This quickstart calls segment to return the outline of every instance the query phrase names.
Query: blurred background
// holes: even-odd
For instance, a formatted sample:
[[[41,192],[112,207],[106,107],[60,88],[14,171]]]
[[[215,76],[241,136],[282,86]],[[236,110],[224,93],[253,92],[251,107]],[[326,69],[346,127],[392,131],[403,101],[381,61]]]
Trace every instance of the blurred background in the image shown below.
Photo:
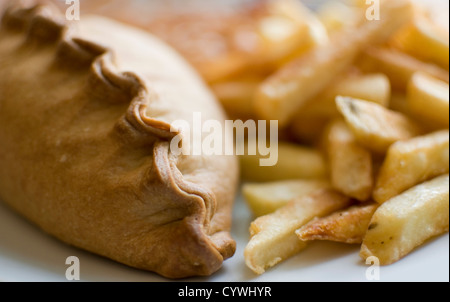
[[[269,77],[280,73],[288,65],[317,47],[328,45],[333,48],[334,40],[344,40],[355,32],[365,19],[365,14],[369,5],[363,0],[163,0],[80,0],[81,15],[100,14],[140,28],[157,36],[169,44],[188,60],[208,84],[228,113],[230,118],[247,120],[260,118],[255,110],[254,94]],[[341,77],[381,74],[389,78],[387,83],[393,90],[391,103],[395,110],[405,111],[401,98],[405,96],[405,88],[411,74],[417,71],[426,69],[436,77],[448,82],[448,61],[445,57],[445,51],[448,58],[449,0],[411,0],[416,4],[414,16],[405,28],[377,45],[366,45],[359,58]],[[334,98],[333,93],[324,93],[309,101],[280,134],[284,139],[307,145],[316,145],[326,124],[337,115],[336,109],[325,101],[317,102],[317,98],[327,99],[330,104]],[[430,57],[423,49],[432,45],[436,46],[439,58]],[[43,2],[53,1],[63,9],[69,7],[65,0],[39,0]],[[9,0],[0,0],[4,4]]]

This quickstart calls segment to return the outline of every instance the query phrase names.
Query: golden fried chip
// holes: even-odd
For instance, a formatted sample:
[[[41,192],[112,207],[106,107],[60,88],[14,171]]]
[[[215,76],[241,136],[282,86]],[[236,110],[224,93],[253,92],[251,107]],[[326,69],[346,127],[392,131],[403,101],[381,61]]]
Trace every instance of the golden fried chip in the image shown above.
[[[322,218],[317,218],[296,231],[296,234],[300,240],[305,241],[323,240],[346,243],[349,244],[361,244],[366,233],[372,217],[378,206],[377,204],[371,203],[369,204],[357,205]]]
[[[370,223],[360,251],[360,255],[364,260],[369,257],[374,256],[378,258],[381,265],[389,265],[399,260],[421,245],[427,240],[435,236],[448,232],[449,228],[449,178],[448,174],[434,179],[419,185],[391,199],[380,206],[374,214]]]

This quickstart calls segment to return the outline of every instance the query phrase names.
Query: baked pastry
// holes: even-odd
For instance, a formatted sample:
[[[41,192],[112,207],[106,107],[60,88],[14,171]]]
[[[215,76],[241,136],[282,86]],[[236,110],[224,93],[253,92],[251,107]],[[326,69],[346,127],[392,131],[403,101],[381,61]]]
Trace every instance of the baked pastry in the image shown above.
[[[226,118],[218,103],[197,74],[178,54],[149,34],[101,17],[85,17],[69,25],[63,15],[51,6],[24,7],[19,1],[11,1],[12,6],[7,9],[1,21],[0,36],[0,199],[48,233],[69,244],[137,268],[152,271],[169,278],[210,275],[220,268],[224,260],[235,253],[235,241],[230,237],[231,214],[238,178],[237,159],[232,156],[201,156],[175,155],[170,148],[170,140],[178,134],[170,131],[170,124],[177,119],[193,123],[193,112],[201,112],[203,120],[218,120],[224,123]]]

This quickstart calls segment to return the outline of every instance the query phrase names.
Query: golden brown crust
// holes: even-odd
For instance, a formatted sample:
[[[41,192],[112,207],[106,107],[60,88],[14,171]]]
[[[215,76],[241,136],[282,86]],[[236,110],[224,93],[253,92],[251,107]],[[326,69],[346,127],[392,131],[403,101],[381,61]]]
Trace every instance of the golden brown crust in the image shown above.
[[[230,235],[231,211],[238,176],[236,158],[227,156],[208,157],[174,156],[169,149],[169,140],[177,134],[170,132],[170,122],[176,119],[192,120],[192,111],[200,111],[206,117],[224,121],[225,116],[196,74],[173,52],[152,38],[111,21],[94,18],[81,22],[80,29],[72,30],[53,8],[38,6],[27,8],[19,4],[9,8],[3,17],[0,33],[0,137],[2,144],[0,154],[0,198],[47,232],[68,243],[137,268],[153,271],[167,277],[174,278],[212,274],[220,268],[223,260],[234,255],[235,244]],[[96,42],[105,38],[107,47]],[[136,61],[141,58],[150,59],[144,63]],[[122,37],[132,44],[123,45]]]
[[[347,243],[348,244],[361,244],[366,233],[371,219],[378,206],[376,203],[366,203],[368,204],[357,205],[321,218],[316,218],[296,231],[296,235],[303,241],[324,240]]]

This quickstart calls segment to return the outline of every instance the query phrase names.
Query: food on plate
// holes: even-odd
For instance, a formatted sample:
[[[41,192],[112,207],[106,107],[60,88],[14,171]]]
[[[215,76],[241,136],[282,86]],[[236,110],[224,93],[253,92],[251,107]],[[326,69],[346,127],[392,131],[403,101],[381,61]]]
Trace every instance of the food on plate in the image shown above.
[[[423,136],[395,143],[389,149],[379,173],[373,195],[377,202],[382,203],[400,194],[410,188],[425,181],[444,174],[448,174],[449,170],[449,130],[444,130]]]
[[[362,57],[358,61],[358,67],[363,71],[372,73],[377,72],[385,74],[389,79],[393,88],[399,91],[406,91],[412,76],[417,72],[423,72],[449,83],[449,72],[446,70],[432,63],[422,61],[419,59],[403,52],[393,48],[376,47],[372,47],[367,49]]]
[[[372,158],[372,154],[358,143],[354,135],[344,121],[338,120],[331,124],[325,138],[330,172],[330,177],[333,188],[347,195],[360,201],[366,201],[371,197],[374,184]]]
[[[359,245],[362,258],[377,256],[383,265],[396,262],[432,237],[448,231],[449,111],[448,15],[438,7],[430,9],[411,0],[339,1],[258,0],[254,1],[183,1],[183,6],[170,1],[100,0],[81,1],[82,20],[69,24],[51,8],[21,9],[17,2],[7,0],[15,5],[3,18],[0,33],[0,198],[45,230],[68,243],[132,266],[173,278],[214,274],[235,251],[235,241],[230,237],[231,212],[239,175],[237,165],[240,161],[242,193],[254,217],[250,227],[250,239],[244,251],[245,265],[259,275],[319,240]],[[193,125],[193,112],[201,112],[203,121],[216,120],[224,127],[226,119],[234,120],[234,127],[242,122],[244,131],[236,128],[237,158],[233,156],[188,156],[172,152],[169,142],[174,136],[194,134],[185,128],[170,132],[170,122],[182,119]],[[98,17],[88,17],[87,12],[110,17],[137,27],[142,31]],[[174,48],[166,47],[146,32],[150,32]],[[378,3],[381,20],[370,20],[369,13],[375,18]],[[60,8],[68,6],[57,0],[33,0],[58,3]],[[263,139],[264,126],[271,133]],[[197,143],[207,141],[193,135]],[[256,129],[258,139],[250,137]]]
[[[318,203],[304,204],[306,200],[320,192],[309,186],[300,186],[299,182],[312,181],[298,174],[292,176],[293,165],[281,166],[264,175],[256,166],[259,156],[243,158],[243,174],[250,170],[261,183],[243,184],[243,194],[253,212],[267,215],[256,218],[250,226],[250,239],[244,252],[246,263],[251,270],[259,274],[303,250],[310,241],[323,240],[362,245],[361,253],[364,257],[379,256],[382,264],[392,263],[385,258],[404,255],[425,242],[427,238],[448,231],[448,187],[446,196],[442,184],[426,182],[433,178],[448,173],[448,68],[440,60],[446,45],[437,43],[430,49],[421,49],[426,56],[406,49],[401,43],[418,43],[418,32],[405,37],[418,18],[420,9],[414,4],[412,10],[406,9],[396,26],[387,23],[369,24],[353,19],[364,12],[342,5],[335,15],[324,7],[318,14],[330,33],[330,43],[319,46],[282,67],[263,81],[253,101],[256,118],[278,120],[290,146],[306,147],[322,154],[327,172],[324,181],[329,181],[329,189],[349,203],[338,209],[311,215]],[[394,247],[383,254],[383,243],[370,239],[378,235],[372,232],[377,224],[370,223],[379,218],[383,223],[383,229],[397,234],[393,240]],[[382,6],[392,5],[388,11],[393,12],[399,7],[410,8],[410,1],[382,2]],[[432,39],[435,33],[428,28],[422,39]],[[268,174],[284,181],[271,183],[271,178],[257,177]],[[430,211],[441,211],[434,222]],[[358,8],[368,7],[365,1],[357,1]],[[420,230],[418,237],[414,239],[414,231],[422,227],[429,230]],[[410,200],[410,207],[405,204],[402,200]],[[248,169],[248,163],[253,161],[252,169]]]
[[[448,31],[435,24],[426,16],[415,17],[411,25],[407,27],[394,36],[392,40],[392,44],[399,49],[414,56],[424,61],[432,62],[448,70],[449,68],[449,35]]]
[[[368,21],[364,16],[359,26],[346,29],[333,36],[328,44],[320,45],[305,55],[289,63],[265,80],[259,88],[254,101],[255,110],[259,118],[279,120],[280,126],[286,126],[292,119],[296,111],[301,109],[309,100],[315,97],[325,89],[352,65],[359,55],[370,45],[382,43],[392,34],[409,22],[412,17],[412,7],[409,1],[397,0],[399,1],[382,1],[381,8],[383,12],[381,20],[377,22]]]
[[[296,254],[306,247],[306,243],[299,240],[295,234],[296,230],[301,227],[315,217],[320,216],[324,216],[351,205],[351,199],[333,190],[327,189],[323,189],[297,199],[294,199],[284,206],[271,214],[257,218],[250,226],[250,232],[251,238],[244,251],[245,263],[251,270],[258,274],[262,274],[268,269]]]
[[[223,82],[242,74],[251,74],[257,72],[270,72],[280,64],[292,57],[299,55],[312,47],[327,41],[327,34],[323,26],[309,10],[298,1],[292,0],[271,0],[267,1],[257,1],[253,4],[241,7],[229,13],[223,12],[192,13],[170,14],[150,21],[145,27],[169,43],[186,56],[200,72],[209,83]],[[187,27],[180,33],[179,26]]]
[[[224,107],[231,116],[235,116],[242,119],[248,119],[253,117],[254,115],[252,99],[257,88],[260,84],[263,78],[264,77],[251,75],[252,76],[244,76],[240,78],[234,78],[229,80],[211,84],[211,88],[214,93],[221,102]]]
[[[326,178],[328,172],[326,163],[323,155],[319,150],[309,147],[305,147],[295,144],[284,142],[278,143],[278,162],[273,166],[260,166],[260,159],[267,157],[261,155],[260,151],[256,156],[248,154],[240,156],[241,170],[242,177],[247,181],[274,181],[292,179],[322,179]]]
[[[315,115],[311,115],[302,113],[298,113],[286,131],[291,139],[298,144],[302,145],[311,146],[315,148],[321,144],[322,135],[330,121],[330,118],[326,116],[321,114]]]
[[[255,217],[257,217],[269,214],[284,206],[293,199],[298,199],[320,189],[331,188],[330,184],[326,181],[320,180],[305,180],[301,179],[299,180],[291,180],[260,183],[246,183],[243,185],[242,192],[245,199]]]
[[[48,233],[69,244],[137,268],[152,271],[170,278],[210,275],[220,269],[224,260],[235,253],[235,242],[230,236],[231,213],[238,176],[237,158],[233,156],[175,156],[168,143],[177,134],[170,131],[172,121],[182,119],[192,123],[193,112],[201,112],[204,117],[224,123],[226,117],[218,103],[195,71],[174,51],[149,34],[105,18],[84,16],[81,21],[68,24],[61,13],[50,6],[22,6],[21,2],[12,1],[0,24],[0,195],[3,201]]]
[[[449,128],[449,84],[445,82],[422,73],[416,73],[412,78],[408,87],[407,95],[408,99],[408,105],[410,113],[419,118],[429,123],[433,123],[442,128]]]
[[[377,210],[373,216],[362,244],[360,254],[363,259],[373,256],[377,257],[382,265],[392,264],[407,255],[416,248],[432,237],[448,232],[449,228],[449,175],[447,174],[416,186],[382,204]]]
[[[327,1],[318,7],[317,14],[320,20],[324,25],[328,32],[331,34],[349,27],[357,26],[358,20],[362,13],[361,8],[348,5],[340,1]]]
[[[299,239],[303,241],[325,240],[328,241],[340,242],[348,244],[362,244],[363,240],[372,217],[378,206],[376,203],[368,203],[366,204],[356,205],[344,210],[336,212],[328,216],[320,218],[316,218],[295,232]]]
[[[205,5],[201,3],[188,3],[196,9],[181,9],[177,7],[170,9],[153,5],[156,9],[149,9],[150,5],[145,5],[138,3],[124,7],[123,0],[116,0],[97,7],[92,7],[86,2],[86,10],[101,13],[140,27],[155,34],[180,52],[201,74],[208,83],[227,82],[243,75],[271,72],[290,58],[300,55],[311,48],[328,40],[328,36],[325,28],[315,15],[299,1],[293,0],[267,0],[226,7],[220,3]]]
[[[331,118],[338,117],[339,113],[336,107],[335,100],[337,96],[345,96],[370,101],[381,105],[385,107],[389,106],[391,94],[390,80],[383,74],[351,74],[337,81],[321,93],[318,97],[312,100],[301,109],[296,117],[298,121],[301,117],[314,116]]]
[[[383,106],[388,106],[391,98],[391,89],[389,79],[383,74],[362,74],[356,70],[350,70],[348,74],[334,83],[315,98],[311,100],[295,114],[295,116],[288,129],[289,133],[299,142],[313,145],[317,144],[330,121],[331,120],[340,116],[339,112],[336,107],[335,100],[337,96],[346,96],[371,101],[379,104]]]
[[[407,95],[403,92],[399,92],[397,91],[392,93],[388,108],[392,110],[403,114],[407,116],[411,116],[410,110],[407,99]]]
[[[400,140],[408,139],[420,135],[423,131],[418,123],[403,114],[393,111],[374,103],[362,100],[355,99],[348,97],[337,97],[336,102],[338,109],[345,119],[348,126],[355,136],[358,142],[369,150],[379,154],[385,154],[389,147],[394,143]]]

